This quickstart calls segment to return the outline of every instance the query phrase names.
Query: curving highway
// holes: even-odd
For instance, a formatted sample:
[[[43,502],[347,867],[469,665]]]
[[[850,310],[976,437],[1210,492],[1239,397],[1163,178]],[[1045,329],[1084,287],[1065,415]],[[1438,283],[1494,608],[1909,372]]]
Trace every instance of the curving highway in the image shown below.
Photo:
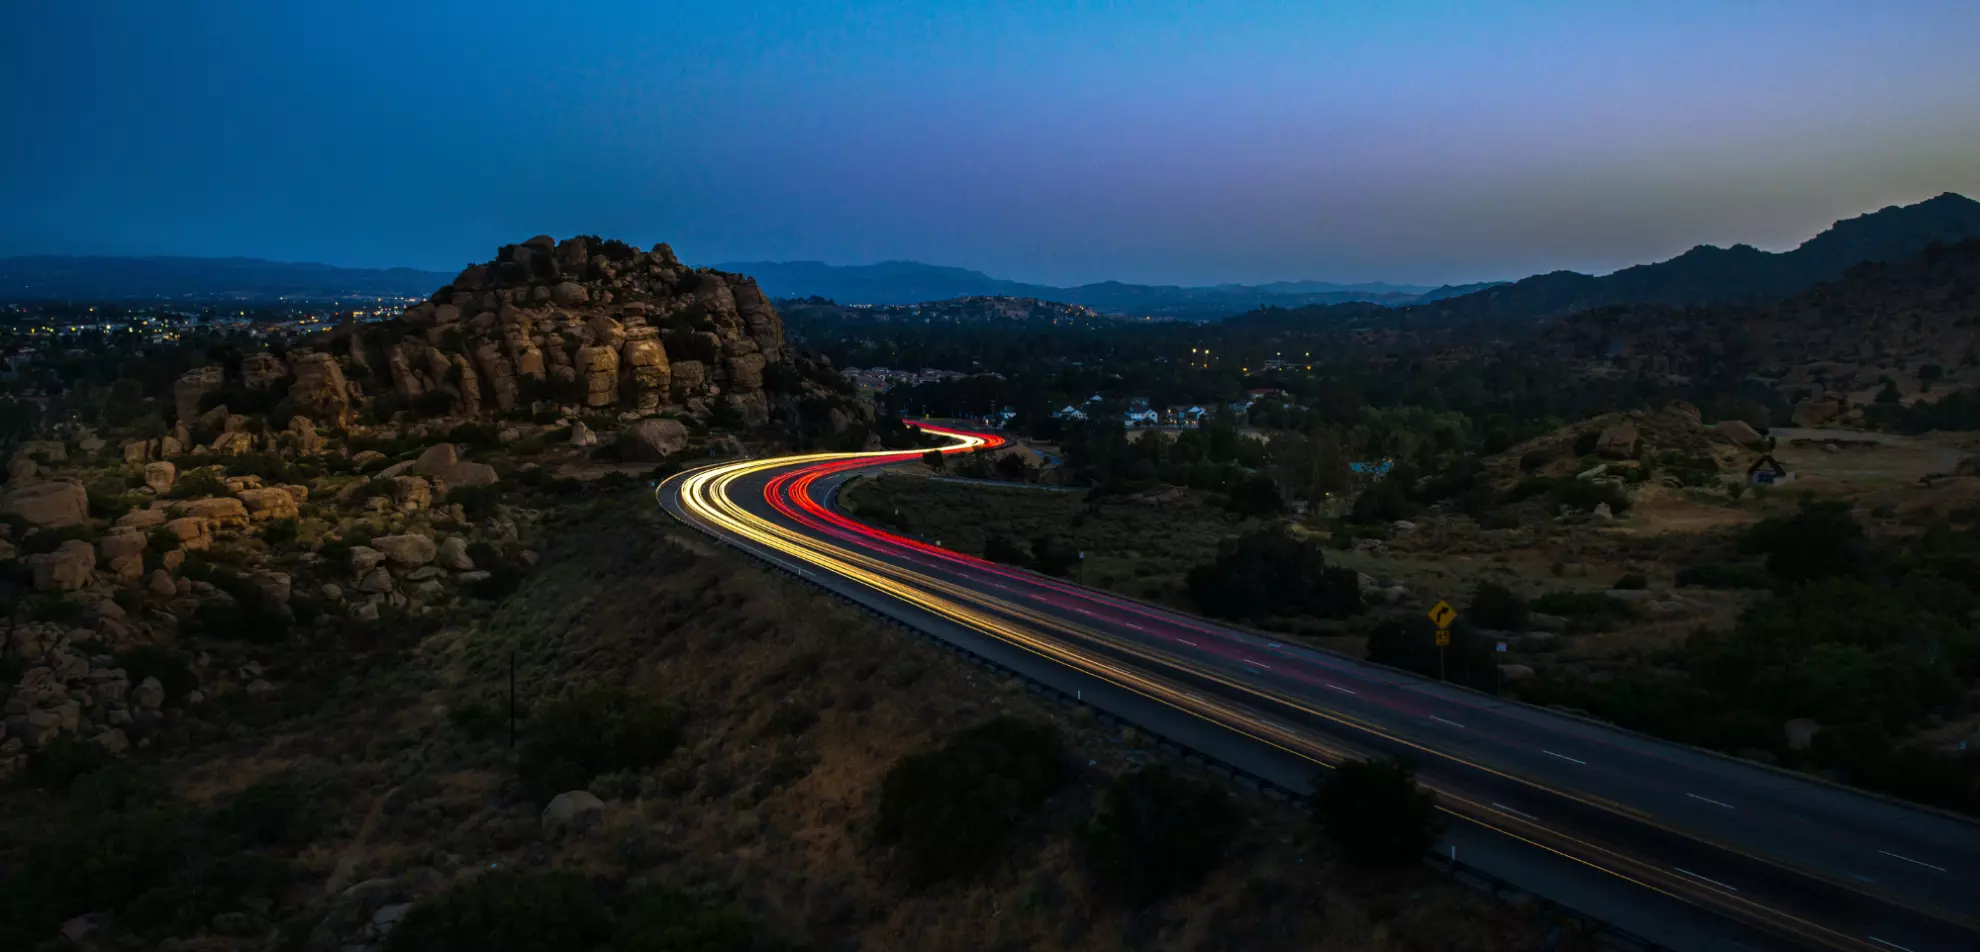
[[[1910,806],[1232,628],[898,536],[851,519],[832,505],[839,486],[862,469],[917,458],[918,451],[811,454],[719,464],[673,476],[658,487],[660,505],[684,522],[865,606],[1288,789],[1305,790],[1315,771],[1348,756],[1409,756],[1451,820],[1440,847],[1464,863],[1660,946],[1676,949],[1829,949],[1868,952],[1973,952],[1980,949],[1980,825]],[[946,453],[998,445],[1001,437],[920,424],[953,440]]]

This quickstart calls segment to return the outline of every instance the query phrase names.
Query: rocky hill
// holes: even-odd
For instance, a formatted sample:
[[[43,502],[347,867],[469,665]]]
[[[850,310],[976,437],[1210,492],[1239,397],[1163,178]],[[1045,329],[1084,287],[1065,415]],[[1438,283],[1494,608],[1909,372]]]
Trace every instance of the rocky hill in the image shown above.
[[[643,253],[621,242],[579,236],[560,242],[543,235],[500,249],[494,261],[469,267],[399,319],[368,325],[349,325],[284,352],[249,353],[236,364],[197,366],[176,380],[173,396],[178,444],[230,455],[273,446],[279,431],[253,426],[254,407],[278,426],[343,428],[405,420],[478,420],[535,413],[616,414],[624,421],[661,414],[704,423],[718,418],[751,427],[769,422],[775,409],[841,433],[863,411],[844,394],[835,374],[787,350],[781,318],[750,277],[682,265],[665,243]]]
[[[1913,256],[1931,244],[1980,237],[1980,202],[1950,192],[1911,206],[1894,206],[1839,222],[1789,252],[1771,253],[1742,244],[1727,248],[1700,246],[1668,261],[1632,267],[1599,277],[1563,270],[1407,309],[1407,317],[1416,324],[1449,325],[1475,321],[1534,321],[1561,317],[1582,310],[1622,304],[1681,306],[1763,301],[1796,294],[1818,283],[1839,279],[1848,268],[1866,261],[1896,261]]]
[[[1760,383],[1773,388],[1796,410],[1796,422],[1807,425],[1827,422],[1880,399],[1887,403],[1935,402],[1980,383],[1980,238],[1949,245],[1935,245],[1906,261],[1864,264],[1849,270],[1843,277],[1770,305],[1701,308],[1611,307],[1575,314],[1542,332],[1538,351],[1593,366],[1655,376]]]

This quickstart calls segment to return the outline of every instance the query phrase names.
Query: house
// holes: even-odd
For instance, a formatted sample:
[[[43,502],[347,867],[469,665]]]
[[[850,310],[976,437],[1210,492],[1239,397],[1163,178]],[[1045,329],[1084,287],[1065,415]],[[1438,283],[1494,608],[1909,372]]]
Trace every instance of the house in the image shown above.
[[[1353,476],[1369,479],[1378,479],[1389,474],[1395,468],[1393,459],[1382,460],[1365,462],[1349,462],[1348,466]]]
[[[1178,416],[1181,423],[1186,426],[1196,427],[1201,425],[1208,418],[1208,411],[1200,406],[1193,405],[1179,412]]]
[[[1130,409],[1123,414],[1123,423],[1130,426],[1151,426],[1158,425],[1160,421],[1160,415],[1158,411],[1148,408],[1143,404],[1140,409]]]
[[[1055,418],[1065,420],[1086,420],[1087,414],[1082,410],[1070,404],[1051,414]]]

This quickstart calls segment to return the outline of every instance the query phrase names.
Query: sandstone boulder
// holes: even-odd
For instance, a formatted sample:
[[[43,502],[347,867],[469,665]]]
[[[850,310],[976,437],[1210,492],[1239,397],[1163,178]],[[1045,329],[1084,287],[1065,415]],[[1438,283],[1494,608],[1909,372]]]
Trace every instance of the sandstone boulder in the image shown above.
[[[686,428],[679,421],[670,419],[646,419],[633,424],[618,436],[622,458],[631,461],[658,462],[686,447],[688,436]]]
[[[69,540],[62,543],[54,552],[29,556],[27,561],[33,572],[35,587],[42,591],[76,591],[89,586],[97,560],[94,548],[88,541]]]
[[[1759,432],[1743,420],[1730,419],[1717,422],[1713,428],[1717,433],[1742,446],[1751,446],[1761,442],[1763,438]]]
[[[239,502],[245,509],[251,521],[260,522],[297,518],[300,513],[295,496],[281,488],[245,489],[239,493]]]
[[[242,361],[241,370],[243,385],[250,389],[269,389],[288,374],[288,367],[280,357],[268,352],[260,352],[245,356]]]
[[[178,539],[181,548],[188,551],[201,551],[210,547],[213,540],[211,523],[207,519],[197,516],[185,516],[167,521],[163,526]]]
[[[366,575],[384,563],[386,557],[383,552],[369,546],[353,546],[349,551],[349,557],[353,575],[361,577]]]
[[[444,443],[427,448],[408,470],[410,473],[438,480],[449,487],[488,485],[497,481],[497,475],[493,468],[485,464],[460,460],[456,449],[452,444]]]
[[[580,833],[597,825],[603,820],[604,803],[589,791],[578,790],[562,793],[553,798],[540,815],[543,832],[552,838]]]
[[[569,440],[570,445],[576,447],[591,447],[597,445],[598,439],[595,433],[582,421],[577,421],[572,424]]]
[[[87,492],[80,484],[66,481],[50,481],[12,490],[0,502],[0,512],[15,515],[37,526],[48,528],[80,525],[88,519],[88,503]]]
[[[296,379],[289,392],[290,399],[313,416],[340,429],[349,425],[351,396],[349,386],[340,365],[332,355],[324,353],[308,353],[298,359],[295,368]]]
[[[436,555],[438,565],[451,571],[471,571],[475,569],[475,565],[467,550],[467,545],[464,539],[458,536],[453,536],[444,540],[439,544]]]
[[[224,372],[220,366],[208,366],[193,369],[182,375],[174,384],[174,402],[178,420],[182,422],[193,421],[201,416],[200,403],[206,395],[220,391],[224,386]]]
[[[1623,459],[1632,458],[1636,455],[1639,439],[1638,429],[1633,424],[1619,424],[1603,429],[1597,440],[1597,454],[1614,459]]]
[[[183,505],[182,509],[185,515],[205,520],[216,526],[246,526],[250,521],[249,512],[241,499],[232,497],[210,497],[189,502]]]
[[[100,541],[100,555],[106,561],[132,555],[141,556],[147,548],[148,542],[144,533],[134,528],[118,528],[103,537]]]
[[[437,554],[437,547],[430,537],[415,533],[376,537],[370,543],[371,547],[381,552],[393,563],[408,566],[419,566],[433,562]]]
[[[171,461],[161,460],[145,464],[142,477],[145,485],[156,493],[161,495],[170,491],[176,482],[177,468]]]
[[[169,519],[165,510],[155,508],[133,509],[116,520],[115,526],[143,530],[148,530],[165,524]]]

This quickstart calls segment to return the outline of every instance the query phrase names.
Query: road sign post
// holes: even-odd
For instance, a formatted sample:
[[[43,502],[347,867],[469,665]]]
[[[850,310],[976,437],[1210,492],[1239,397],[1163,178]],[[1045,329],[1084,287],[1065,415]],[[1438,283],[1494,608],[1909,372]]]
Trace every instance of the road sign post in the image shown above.
[[[1436,626],[1434,642],[1439,654],[1439,681],[1447,680],[1446,652],[1450,642],[1449,627],[1458,614],[1446,601],[1440,600],[1426,613]]]

